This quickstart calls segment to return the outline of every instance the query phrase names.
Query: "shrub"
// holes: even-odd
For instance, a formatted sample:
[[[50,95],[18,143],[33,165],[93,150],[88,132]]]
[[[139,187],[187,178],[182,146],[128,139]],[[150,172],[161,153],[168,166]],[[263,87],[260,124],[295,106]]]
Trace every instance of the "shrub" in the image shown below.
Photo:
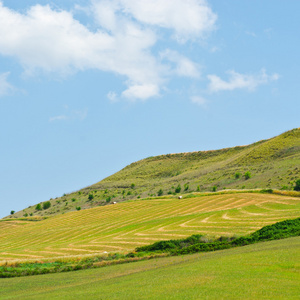
[[[135,184],[133,182],[131,185],[131,189],[134,189],[135,188]]]
[[[50,208],[51,204],[50,201],[46,201],[48,202],[44,202],[43,205],[43,209],[45,210],[49,208]]]
[[[175,193],[180,193],[181,189],[180,183],[176,188],[175,191]]]
[[[80,191],[79,190],[78,195],[81,195],[83,193]]]
[[[164,195],[163,194],[163,190],[161,189],[159,190],[157,195],[160,196]]]
[[[73,203],[74,202],[76,201],[76,198],[73,198],[71,199]]]
[[[94,195],[93,194],[89,194],[88,197],[89,202],[90,201],[94,199]]]
[[[213,192],[216,192],[217,190],[217,186],[213,186],[212,189]]]
[[[287,185],[283,185],[281,189],[282,190],[288,190],[289,189]]]
[[[129,192],[128,190],[127,195],[131,195],[132,194],[130,190]]]
[[[12,215],[16,212],[13,210],[9,213]]]
[[[198,185],[196,191],[199,192],[200,192],[200,185]]]
[[[238,179],[240,178],[241,174],[242,173],[236,172],[235,174],[235,178]]]
[[[251,178],[251,174],[248,170],[247,172],[245,172],[244,176],[246,180],[250,179]]]
[[[110,196],[106,198],[106,203],[109,203],[110,202],[112,198]]]
[[[22,216],[27,217],[28,217],[28,213],[26,213]]]
[[[296,184],[294,188],[295,191],[300,191],[300,180],[299,178],[296,182]]]
[[[187,191],[189,189],[189,185],[188,184],[184,184],[184,191]]]
[[[35,208],[35,209],[39,211],[42,210],[41,204],[37,204]]]
[[[77,211],[81,210],[81,207],[79,206],[77,207],[76,208]]]

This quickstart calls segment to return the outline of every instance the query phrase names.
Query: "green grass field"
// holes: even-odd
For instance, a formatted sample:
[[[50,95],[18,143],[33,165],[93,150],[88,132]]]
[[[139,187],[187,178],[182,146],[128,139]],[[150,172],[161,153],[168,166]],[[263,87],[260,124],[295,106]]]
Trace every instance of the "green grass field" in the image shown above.
[[[233,299],[299,299],[300,289],[299,285],[300,279],[300,237],[262,243],[238,248],[207,253],[157,259],[107,267],[66,273],[7,279],[0,279],[0,299],[8,300],[13,299],[102,299]]]
[[[128,252],[139,246],[147,245],[159,240],[178,239],[198,233],[216,237],[221,236],[244,235],[255,231],[266,225],[287,219],[292,219],[300,216],[300,198],[270,194],[252,193],[231,193],[215,195],[191,195],[183,199],[161,197],[148,200],[138,200],[101,207],[59,215],[37,222],[22,220],[8,220],[0,222],[0,263],[28,260],[43,261],[60,257],[66,257],[96,255],[114,252]]]

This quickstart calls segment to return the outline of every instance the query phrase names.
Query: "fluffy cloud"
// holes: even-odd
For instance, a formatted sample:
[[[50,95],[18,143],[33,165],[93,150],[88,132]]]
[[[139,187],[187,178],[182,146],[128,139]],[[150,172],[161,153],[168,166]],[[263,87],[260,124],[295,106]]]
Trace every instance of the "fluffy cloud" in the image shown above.
[[[246,89],[252,91],[256,89],[259,85],[267,84],[272,81],[275,81],[279,79],[279,75],[275,73],[271,75],[267,75],[265,70],[263,68],[260,73],[256,75],[241,74],[234,71],[228,71],[229,77],[228,81],[223,80],[219,77],[215,75],[209,75],[207,76],[210,82],[209,85],[209,89],[211,92],[226,91],[230,91],[238,89]]]
[[[148,98],[158,95],[159,91],[159,89],[156,85],[152,84],[146,84],[142,85],[134,85],[122,93],[122,97],[123,96],[130,99],[136,99],[136,98],[140,99],[145,100]]]
[[[212,11],[205,0],[152,0],[111,0],[109,1],[105,0],[93,2],[97,5],[101,5],[103,13],[105,8],[105,17],[101,12],[102,25],[104,21],[112,29],[115,25],[115,19],[114,15],[115,11],[121,11],[131,16],[140,22],[149,25],[171,29],[179,40],[184,41],[190,38],[201,37],[207,33],[214,29],[217,16]]]
[[[8,77],[10,73],[8,72],[0,74],[0,97],[5,95],[9,93],[9,92],[13,90],[13,86],[7,81],[7,77]]]
[[[5,7],[0,0],[0,55],[15,57],[22,65],[26,73],[33,75],[37,72],[57,72],[64,76],[74,72],[90,69],[96,69],[107,72],[111,72],[123,76],[128,88],[122,93],[123,97],[145,99],[159,95],[161,88],[173,75],[168,65],[163,64],[158,56],[151,51],[158,41],[156,34],[156,28],[168,28],[181,40],[203,36],[213,29],[216,20],[216,16],[204,0],[167,0],[163,1],[127,0],[92,0],[89,9],[96,22],[96,29],[92,30],[75,19],[71,12],[60,10],[55,10],[48,5],[44,6],[38,5],[32,6],[28,11],[21,13]],[[177,61],[177,66],[174,70],[176,75],[193,77],[197,77],[198,73],[194,63],[182,55],[171,53],[171,62]]]
[[[175,67],[171,72],[176,74],[180,76],[182,76],[194,78],[198,78],[200,77],[200,73],[199,69],[200,69],[199,65],[195,63],[186,57],[176,52],[169,49],[167,49],[161,53],[161,57],[175,64]]]

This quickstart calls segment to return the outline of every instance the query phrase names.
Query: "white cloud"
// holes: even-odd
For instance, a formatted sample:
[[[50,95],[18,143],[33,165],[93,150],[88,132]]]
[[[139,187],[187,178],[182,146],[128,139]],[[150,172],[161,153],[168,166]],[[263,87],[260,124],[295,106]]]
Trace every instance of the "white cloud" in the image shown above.
[[[180,76],[195,78],[199,78],[200,76],[200,70],[199,72],[200,67],[199,65],[191,61],[191,60],[175,51],[168,49],[161,53],[161,57],[164,59],[168,60],[176,64],[175,70],[171,70],[175,73]]]
[[[279,79],[279,75],[275,73],[271,75],[267,75],[265,70],[263,68],[259,74],[255,75],[241,74],[234,71],[228,71],[229,77],[228,81],[223,80],[219,77],[215,75],[208,75],[207,77],[210,81],[209,85],[209,89],[211,92],[226,91],[231,91],[237,89],[246,89],[252,91],[256,89],[259,85],[267,84],[272,81],[275,81]]]
[[[99,3],[114,3],[107,6],[108,12],[106,19],[107,24],[112,25],[114,24],[111,8],[115,10],[120,10],[132,16],[140,22],[148,25],[157,26],[173,30],[176,36],[179,40],[184,41],[190,38],[198,37],[202,37],[207,33],[211,31],[215,28],[215,23],[218,17],[213,12],[205,0],[150,0],[125,0],[103,1],[93,1]]]
[[[156,55],[151,51],[158,41],[155,29],[159,27],[171,29],[178,38],[183,39],[202,37],[213,29],[216,20],[216,16],[204,0],[166,0],[162,1],[154,0],[150,1],[140,0],[92,0],[89,8],[96,21],[96,29],[93,31],[76,20],[70,11],[52,9],[49,5],[36,5],[21,13],[5,7],[0,0],[0,55],[15,57],[21,64],[27,74],[34,75],[40,71],[49,73],[54,72],[64,76],[74,72],[95,69],[107,72],[111,72],[123,76],[128,88],[121,94],[125,97],[144,99],[158,95],[163,86],[174,74],[169,72],[169,68],[160,61],[160,57]],[[197,77],[197,70],[194,64],[187,58],[178,54],[175,75]]]
[[[156,85],[150,84],[146,84],[142,85],[137,85],[131,86],[126,90],[121,95],[129,99],[136,99],[136,98],[140,99],[145,100],[148,98],[153,97],[159,95],[159,89]]]
[[[7,77],[8,77],[10,73],[8,72],[0,74],[0,97],[6,95],[14,89],[12,85],[7,81]]]
[[[190,98],[192,102],[193,103],[197,104],[201,106],[206,106],[207,102],[208,101],[204,98],[200,96],[193,96]]]
[[[84,121],[83,120],[87,118],[88,113],[88,109],[78,110],[71,110],[70,112],[68,106],[65,106],[66,111],[67,110],[66,114],[58,115],[59,116],[50,117],[49,120],[50,122],[59,121],[76,120]]]

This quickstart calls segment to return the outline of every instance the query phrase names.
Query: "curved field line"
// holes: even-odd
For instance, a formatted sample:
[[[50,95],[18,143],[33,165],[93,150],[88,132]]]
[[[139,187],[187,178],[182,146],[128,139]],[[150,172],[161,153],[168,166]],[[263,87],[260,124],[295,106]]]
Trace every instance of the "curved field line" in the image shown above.
[[[266,225],[289,218],[300,217],[300,199],[282,196],[263,194],[229,194],[179,199],[161,199],[141,200],[95,208],[53,217],[39,222],[27,222],[26,224],[4,225],[0,223],[0,259],[13,260],[16,256],[30,258],[29,253],[36,254],[35,258],[42,258],[53,257],[57,255],[69,256],[100,253],[118,251],[129,251],[138,246],[148,244],[162,239],[183,238],[195,233],[206,234],[212,236],[240,234],[250,233]]]

